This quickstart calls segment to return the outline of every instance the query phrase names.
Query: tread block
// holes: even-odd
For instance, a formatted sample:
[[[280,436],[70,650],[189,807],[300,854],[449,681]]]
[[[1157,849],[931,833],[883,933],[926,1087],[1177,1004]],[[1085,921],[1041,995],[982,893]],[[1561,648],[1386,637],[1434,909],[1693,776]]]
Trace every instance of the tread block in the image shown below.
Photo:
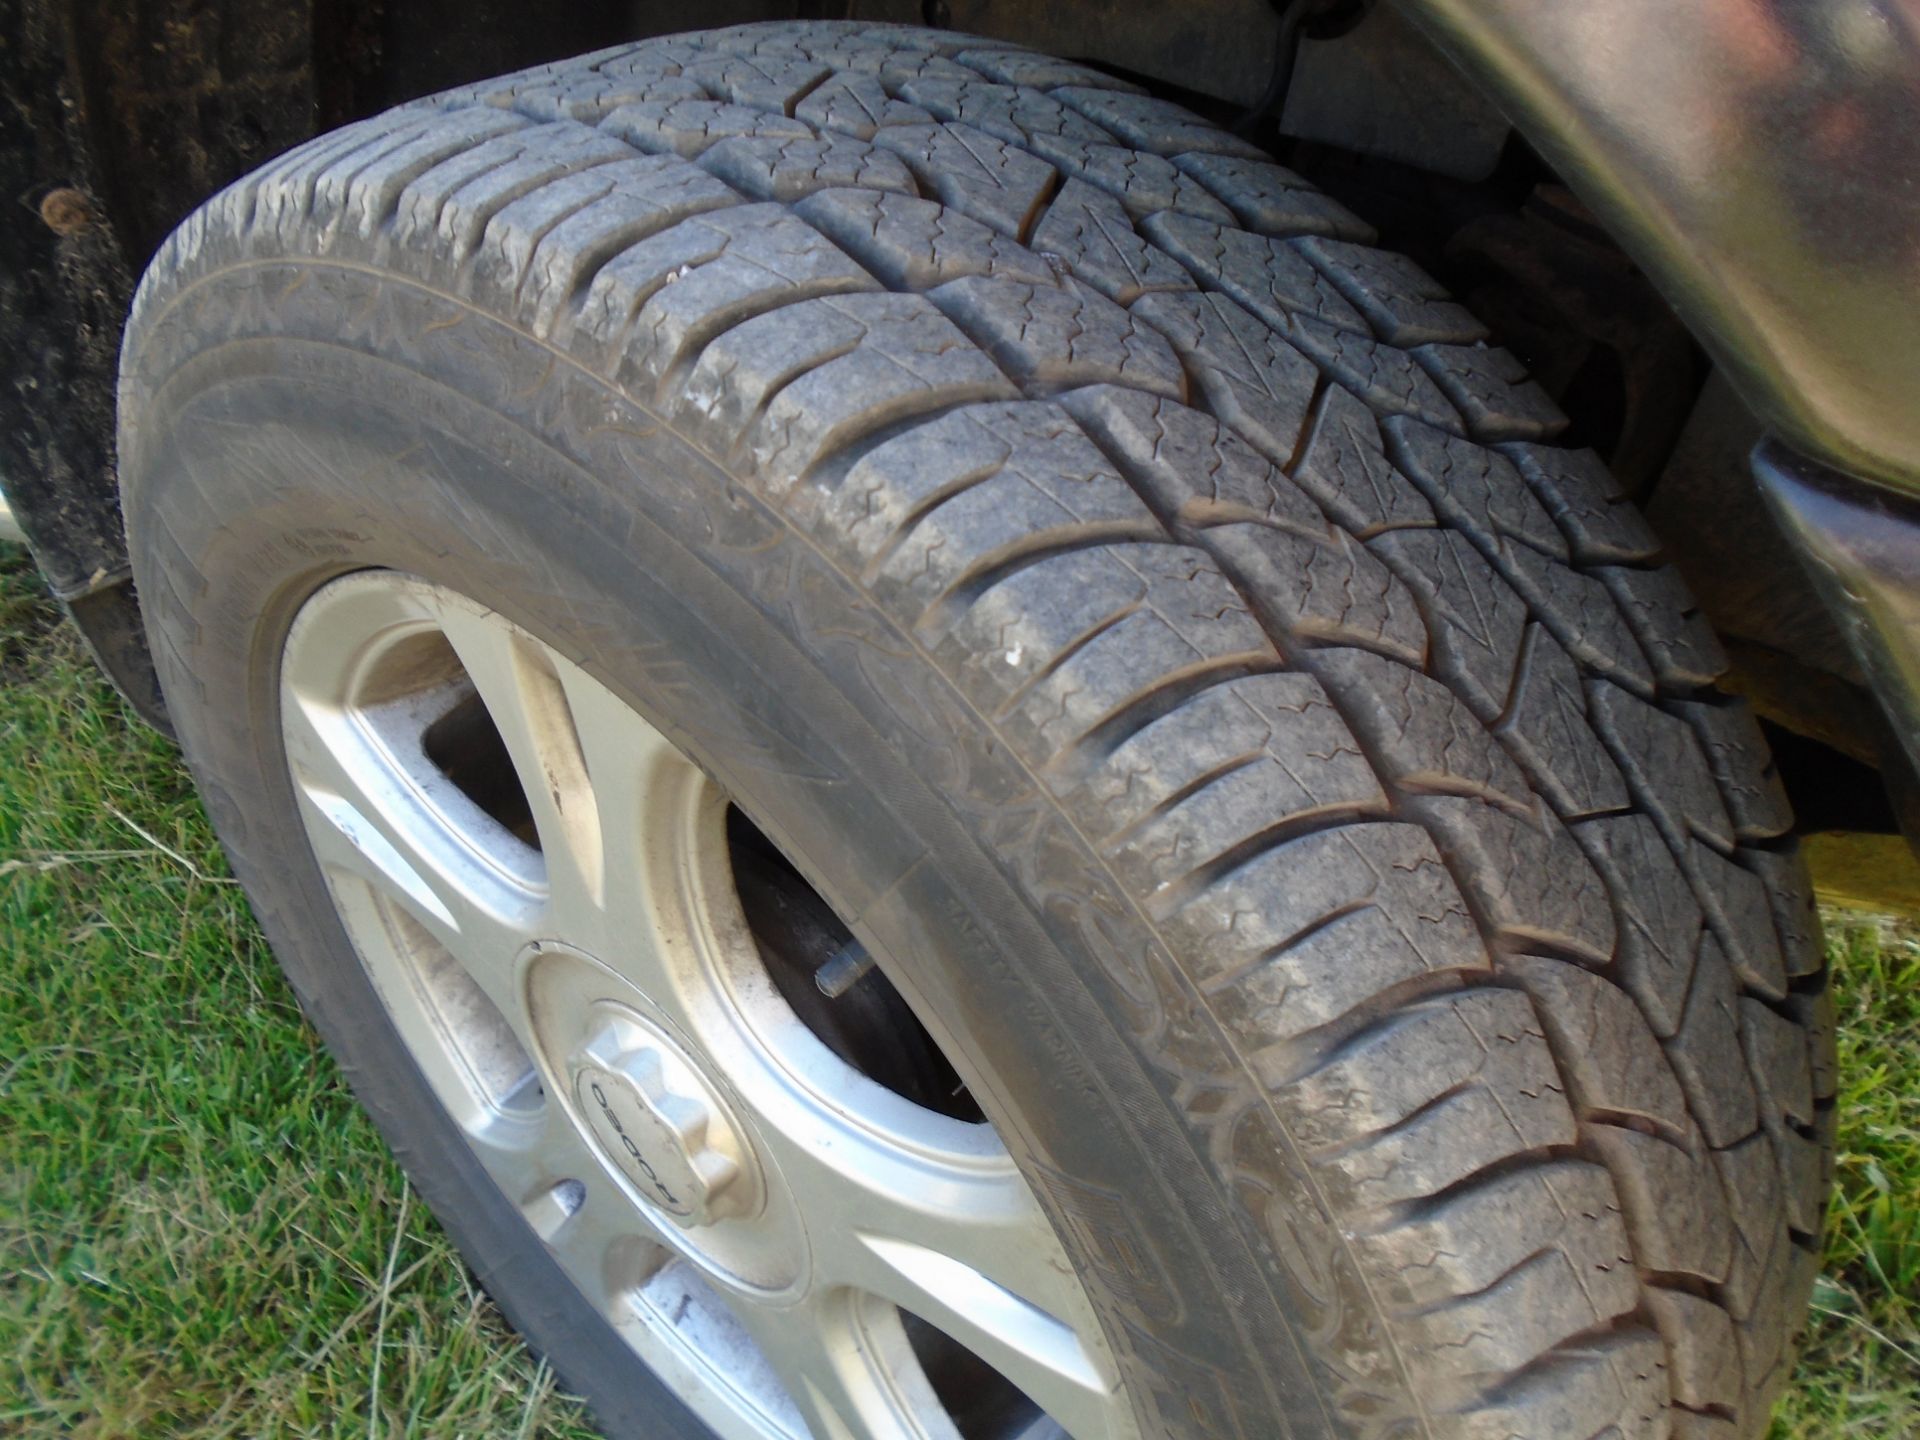
[[[1617,1310],[1599,1310],[1573,1261],[1564,1253],[1549,1251],[1533,1256],[1483,1293],[1459,1299],[1402,1326],[1413,1335],[1401,1342],[1427,1362],[1422,1368],[1444,1377],[1495,1378],[1525,1365],[1562,1342],[1603,1325],[1633,1305],[1633,1276],[1623,1275],[1626,1303]]]
[[[1667,1355],[1656,1333],[1624,1328],[1606,1336],[1570,1345],[1499,1388],[1484,1403],[1458,1414],[1434,1416],[1434,1434],[1448,1440],[1531,1440],[1536,1436],[1592,1436],[1592,1440],[1668,1440]]]
[[[1665,1273],[1693,1275],[1715,1284],[1728,1277],[1733,1237],[1711,1151],[1693,1152],[1665,1139],[1610,1125],[1589,1124],[1583,1133],[1606,1162],[1622,1201],[1639,1265]]]
[[[1495,723],[1508,705],[1527,621],[1526,602],[1499,576],[1466,537],[1449,530],[1401,530],[1379,536],[1368,544],[1417,597],[1433,647],[1433,671],[1451,686],[1484,722]]]
[[[1116,197],[1130,215],[1140,219],[1166,210],[1224,222],[1230,218],[1229,212],[1203,185],[1160,156],[1112,144],[1092,142],[1051,135],[1035,135],[1032,148],[1060,170]]]
[[[580,323],[608,343],[625,343],[625,358],[634,373],[655,383],[725,327],[760,310],[812,295],[875,289],[874,282],[856,264],[779,206],[735,206],[682,222],[629,246],[596,272],[580,311]],[[574,293],[571,275],[551,287],[552,304]]]
[[[1482,343],[1473,345],[1423,345],[1411,351],[1466,420],[1470,434],[1483,441],[1549,439],[1565,427],[1568,419],[1546,393],[1529,378],[1524,364],[1512,352]]]
[[[1650,569],[1600,567],[1591,572],[1607,586],[1662,685],[1685,689],[1707,688],[1726,671],[1730,663],[1705,617],[1699,611],[1678,572],[1671,565]]]
[[[1655,1332],[1632,1327],[1566,1346],[1505,1384],[1470,1409],[1433,1416],[1433,1431],[1438,1440],[1533,1440],[1537,1437],[1579,1436],[1599,1440],[1669,1440],[1669,1393],[1664,1346]]]
[[[268,163],[248,184],[254,195],[252,215],[237,218],[244,227],[284,243],[295,241],[302,235],[317,188],[329,181],[341,190],[354,174],[418,138],[436,132],[447,119],[431,109],[403,118],[382,117],[350,125],[300,146]],[[512,136],[513,121],[509,118],[509,132],[477,146],[498,158],[520,154],[525,144]],[[593,135],[579,127],[566,127],[575,135]],[[460,156],[441,163],[458,165]]]
[[[974,73],[949,58],[966,46],[962,38],[952,33],[899,25],[863,25],[856,32],[828,24],[813,24],[784,35],[772,30],[760,35],[722,31],[703,41],[736,54],[787,56],[797,54],[839,70],[872,76],[895,87],[921,76],[943,75],[963,79]]]
[[[671,152],[691,159],[720,141],[737,136],[769,136],[805,139],[814,133],[805,123],[779,113],[727,102],[694,100],[642,101],[616,108],[599,121],[601,130],[649,153]]]
[[[1791,1128],[1775,1124],[1768,1131],[1781,1177],[1786,1226],[1801,1236],[1818,1237],[1821,1232],[1829,1180],[1827,1165],[1833,1142],[1831,1124],[1822,1124],[1820,1138],[1810,1138]],[[1830,1114],[1823,1114],[1822,1121],[1830,1120]]]
[[[795,118],[819,130],[870,142],[881,128],[898,125],[930,125],[935,118],[923,109],[891,96],[876,77],[862,74],[836,73],[798,103],[793,112]]]
[[[1366,539],[1390,529],[1433,526],[1438,523],[1431,506],[1415,486],[1390,462],[1377,417],[1359,400],[1339,384],[1327,384],[1322,391],[1304,450],[1292,467],[1295,481],[1318,501],[1328,515],[1357,538]]]
[[[1813,1080],[1807,1036],[1800,1026],[1755,999],[1740,999],[1740,1024],[1748,1065],[1757,1085],[1769,1124],[1776,1124],[1780,1115],[1803,1125],[1810,1125],[1815,1119]]]
[[[1554,1111],[1554,1068],[1531,1000],[1517,991],[1477,986],[1423,999],[1397,1008],[1345,1041],[1313,1068],[1283,1088],[1299,1112],[1293,1134],[1318,1164],[1352,1150],[1357,1144],[1385,1137],[1466,1089],[1483,1083]]]
[[[1401,788],[1419,793],[1470,794],[1525,809],[1531,802],[1531,792],[1518,767],[1451,690],[1418,670],[1365,651],[1330,649],[1312,652],[1307,662],[1332,695],[1385,774]]]
[[[1010,383],[924,296],[883,293],[809,299],[742,322],[710,343],[692,370],[677,413],[724,450],[752,437],[753,459],[771,481],[798,476],[849,427],[885,423],[910,405],[1012,397]]]
[[[1655,685],[1644,655],[1614,606],[1608,591],[1588,573],[1558,562],[1526,545],[1487,535],[1476,527],[1464,532],[1484,555],[1500,587],[1511,591],[1552,635],[1556,649],[1578,660],[1581,666],[1639,693],[1651,694]]]
[[[985,487],[992,493],[969,512],[956,511],[942,520],[943,535],[937,548],[929,535],[918,542],[936,554],[895,568],[894,574],[930,576],[932,587],[913,591],[926,604],[965,568],[1030,534],[1066,527],[1130,524],[1147,533],[1156,528],[1145,505],[1069,417],[1054,403],[1023,402],[968,405],[901,432],[862,455],[828,496],[809,486],[792,494],[793,511],[816,519],[815,530],[838,558],[866,572],[870,583],[882,562],[897,561],[896,549],[943,506],[971,489]],[[1035,629],[1018,642],[995,637],[988,648],[995,657],[1019,642],[1026,666],[1040,666],[1054,651]],[[1028,617],[1010,616],[1009,621],[1049,622],[1059,605],[1037,603]],[[963,513],[979,513],[983,523],[962,524]],[[997,512],[1010,517],[1003,523],[992,523]]]
[[[1517,976],[1533,998],[1564,1071],[1577,1112],[1637,1117],[1656,1125],[1671,1135],[1686,1135],[1691,1129],[1687,1099],[1668,1059],[1635,1002],[1625,991],[1590,971],[1558,960],[1522,955],[1503,961],[1504,972]]]
[[[1320,643],[1347,643],[1379,648],[1416,664],[1424,657],[1426,640],[1412,596],[1363,546],[1328,525],[1315,507],[1273,466],[1211,417],[1175,403],[1112,387],[1099,387],[1071,394],[1063,401],[1121,461],[1130,478],[1156,511],[1213,552],[1239,580],[1265,620],[1297,637]]]
[[[1613,564],[1643,562],[1658,554],[1659,542],[1636,507],[1627,499],[1603,461],[1590,449],[1571,450],[1516,441],[1501,447],[1504,454],[1516,465],[1567,538],[1574,558],[1581,564]]]
[[[499,136],[437,165],[409,182],[398,201],[392,229],[392,245],[425,253],[441,264],[460,265],[479,247],[489,222],[505,207],[556,179],[596,167],[635,159],[633,148],[612,137],[568,122]],[[702,173],[702,182],[720,191],[726,188]],[[718,203],[729,203],[735,198],[729,191]]]
[[[837,42],[848,41],[855,48],[877,48],[930,54],[945,58],[954,56],[978,41],[944,28],[895,22],[875,24],[863,21],[854,27],[829,22],[799,22]],[[818,54],[822,47],[818,42],[806,41],[808,54]],[[1011,42],[1001,42],[1011,48],[1019,48]],[[748,25],[740,28],[751,30],[759,27]]]
[[[1254,160],[1265,159],[1264,152],[1177,104],[1147,95],[1118,92],[1108,88],[1064,87],[1053,92],[1056,98],[1084,115],[1104,131],[1137,149],[1163,155],[1200,151]]]
[[[1674,1398],[1682,1404],[1700,1410],[1716,1407],[1737,1412],[1744,1397],[1742,1366],[1732,1320],[1720,1306],[1686,1292],[1653,1286],[1645,1291],[1649,1310],[1666,1343],[1669,1355]]]
[[[890,125],[877,131],[872,142],[899,155],[923,189],[957,211],[1018,241],[1058,178],[1053,166],[1024,150],[965,124],[935,124],[925,125]]]
[[[1680,1025],[1699,950],[1705,916],[1693,887],[1649,818],[1638,814],[1591,819],[1572,826],[1575,837],[1606,881],[1615,909],[1619,947],[1617,962],[1622,982],[1638,1002],[1659,1036],[1671,1036]]]
[[[1424,663],[1428,639],[1416,602],[1406,586],[1364,546],[1335,529],[1324,540],[1263,524],[1231,523],[1206,530],[1205,545],[1234,576],[1266,622],[1297,639],[1315,644],[1354,646],[1377,650],[1411,666]]]
[[[1279,740],[1142,823],[1104,851],[1118,870],[1154,908],[1163,903],[1158,894],[1229,854],[1259,843],[1273,830],[1344,817],[1385,816],[1387,801],[1356,748],[1338,749],[1309,759],[1298,755],[1288,741]],[[1351,748],[1350,738],[1338,733],[1336,716],[1325,739]],[[1283,761],[1273,752],[1284,745],[1290,759]]]
[[[1178,262],[1140,239],[1124,209],[1112,195],[1076,178],[1069,178],[1061,188],[1030,238],[1033,250],[1058,259],[1070,273],[1122,306],[1150,291],[1194,288],[1192,277]]]
[[[1003,719],[1003,731],[1012,747],[1033,765],[1042,766],[1069,759],[1068,752],[1104,725],[1123,719],[1156,689],[1208,660],[1225,660],[1242,669],[1262,662],[1264,641],[1250,621],[1236,637],[1230,630],[1214,637],[1210,653],[1196,653],[1189,639],[1157,613],[1136,609],[1077,649],[1059,671],[1036,684]],[[1135,857],[1140,863],[1126,869],[1135,880],[1152,876],[1159,885],[1170,883],[1217,853],[1199,854],[1194,837],[1187,837],[1172,855]],[[1141,897],[1151,909],[1158,896],[1149,892]],[[1225,649],[1237,638],[1241,649]]]
[[[1738,1145],[1712,1152],[1730,1208],[1735,1241],[1723,1299],[1736,1322],[1744,1322],[1763,1306],[1763,1292],[1768,1285],[1784,1283],[1780,1253],[1790,1245],[1783,1223],[1783,1202],[1777,1158],[1768,1135],[1763,1130]],[[1750,1382],[1756,1376],[1750,1362],[1747,1370]]]
[[[793,56],[722,56],[694,62],[683,67],[682,74],[700,84],[714,100],[791,115],[794,105],[829,76],[831,70],[817,62],[800,58],[797,54]]]
[[[683,188],[675,174],[679,162],[659,157],[631,157],[556,178],[502,206],[486,223],[481,244],[475,248],[466,288],[472,298],[505,308],[514,305],[535,266],[536,252],[545,240],[559,231],[567,232],[544,252],[548,266],[570,281],[580,262],[566,247],[583,232],[592,235],[611,222],[611,243],[618,244],[630,214],[617,198],[629,185],[643,188],[665,179],[669,192]],[[636,228],[642,230],[667,222],[669,215],[656,213],[642,217]],[[537,289],[539,276],[531,277]]]
[[[827,236],[892,290],[926,291],[951,280],[978,275],[1039,285],[1057,284],[1056,272],[1041,256],[996,231],[934,201],[869,189],[826,189],[810,195],[794,207],[794,213]]]
[[[1156,828],[1178,830],[1184,808],[1250,770],[1261,773],[1262,803],[1242,806],[1242,814],[1276,822],[1317,812],[1385,806],[1385,795],[1338,712],[1313,677],[1296,673],[1246,675],[1210,687],[1127,738],[1097,770],[1054,787],[1090,819],[1091,832],[1109,846]]]
[[[1149,552],[1170,549],[1166,546],[1120,541],[1111,544],[1064,550],[1018,569],[984,589],[954,617],[944,617],[935,653],[953,666],[962,687],[975,703],[997,716],[1012,708],[1081,647],[1142,609],[1147,588],[1142,569],[1152,572]],[[1070,786],[1082,772],[1064,769],[1048,773],[1056,790]],[[922,595],[907,589],[903,611],[911,621],[925,602]],[[1199,557],[1175,550],[1192,567]],[[988,532],[984,538],[1005,540],[1005,532]],[[962,568],[967,556],[951,557]],[[930,622],[924,614],[918,618],[923,628]]]
[[[1710,932],[1703,937],[1690,995],[1679,1028],[1665,1044],[1666,1053],[1687,1096],[1689,1107],[1710,1145],[1722,1149],[1751,1135],[1759,1122],[1758,1100],[1742,1047],[1736,982],[1718,941]]]
[[[1699,895],[1709,923],[1719,937],[1736,976],[1751,990],[1770,999],[1784,998],[1787,988],[1785,961],[1770,911],[1766,886],[1753,871],[1695,841],[1687,855],[1700,878]]]
[[[1179,359],[1161,335],[1100,294],[1071,280],[1060,288],[983,277],[970,277],[946,283],[928,297],[1005,371],[1024,384],[1057,387],[1112,382],[1180,399],[1185,394],[1185,379]]]
[[[1231,1031],[1253,1045],[1272,1047],[1338,1019],[1382,990],[1418,976],[1487,970],[1489,959],[1457,889],[1424,831],[1411,825],[1363,822],[1310,834],[1265,851],[1186,902],[1163,920],[1170,939],[1195,957],[1196,977]],[[1270,1056],[1271,1068],[1284,1070],[1287,1056]]]
[[[1371,226],[1293,172],[1263,158],[1255,160],[1195,150],[1174,156],[1173,163],[1197,180],[1230,209],[1236,219],[1253,231],[1271,236],[1320,235],[1367,243],[1377,238]]]
[[[1734,845],[1734,827],[1695,731],[1684,718],[1647,703],[1610,684],[1595,681],[1590,687],[1591,714],[1597,729],[1626,776],[1638,804],[1660,824],[1670,844],[1682,849],[1690,836],[1698,837],[1726,850]]]
[[[540,70],[558,70],[584,64],[593,69],[634,61],[681,66],[711,59],[718,55],[756,55],[779,59],[812,59],[810,52],[800,43],[800,31],[793,23],[764,26],[756,35],[745,33],[753,27],[742,25],[705,29],[647,39],[640,42],[549,64]]]
[[[1036,135],[1090,143],[1107,143],[1112,136],[1065,105],[1059,98],[1041,91],[992,82],[977,76],[967,79],[932,77],[916,79],[900,88],[900,97],[922,108],[941,121],[962,122],[1013,145],[1032,149]]]
[[[1049,764],[1095,729],[1140,710],[1143,725],[1165,686],[1199,672],[1223,672],[1278,665],[1270,642],[1215,566],[1200,553],[1173,546],[1112,547],[1101,553],[1134,574],[1136,599],[1115,622],[1101,625],[1069,648],[1062,660],[1001,710],[1001,728],[1009,743],[1037,767]]]
[[[1642,694],[1653,694],[1655,676],[1633,630],[1627,625],[1608,588],[1591,573],[1557,563],[1525,546],[1500,544],[1495,562],[1562,646],[1589,672]]]
[[[1830,986],[1824,985],[1814,993],[1798,992],[1790,994],[1786,1002],[1787,1011],[1808,1037],[1812,1089],[1816,1101],[1832,1100],[1837,1093],[1839,1081],[1834,999]]]
[[[1736,852],[1738,861],[1763,881],[1788,976],[1797,978],[1820,973],[1825,965],[1820,923],[1808,870],[1796,844],[1785,848],[1743,848]]]
[[[1143,218],[1141,228],[1147,238],[1189,270],[1207,288],[1223,291],[1275,329],[1286,330],[1295,316],[1308,315],[1333,327],[1367,333],[1367,322],[1330,281],[1287,243],[1248,232],[1229,221],[1217,222],[1179,213],[1162,212]]]
[[[857,46],[846,49],[843,64],[873,75],[890,88],[897,89],[917,79],[942,78],[957,80],[974,78],[974,72],[952,60],[949,54],[939,53],[931,47],[925,49],[908,46]],[[836,57],[822,55],[817,58],[832,59]]]
[[[1163,333],[1183,359],[1206,406],[1222,421],[1280,465],[1288,463],[1297,448],[1318,378],[1313,364],[1273,330],[1226,297],[1216,294],[1154,293],[1135,301],[1131,312]]]
[[[700,155],[700,165],[743,194],[758,199],[791,203],[819,190],[838,187],[856,187],[916,195],[915,184],[905,165],[896,155],[845,135],[827,135],[798,138],[779,136],[732,137],[709,148]]]
[[[965,50],[954,56],[955,60],[991,80],[1006,84],[1048,90],[1064,86],[1099,88],[1125,93],[1142,93],[1138,86],[1088,66],[1025,50],[984,48]]]
[[[1638,1285],[1621,1207],[1610,1176],[1603,1167],[1583,1161],[1556,1160],[1507,1171],[1422,1209],[1413,1220],[1354,1238],[1375,1273],[1383,1275],[1391,1293],[1404,1305],[1424,1308],[1482,1292],[1536,1256],[1556,1253],[1573,1261],[1566,1283],[1585,1295],[1597,1319],[1633,1309]]]
[[[1497,546],[1500,540],[1512,540],[1557,560],[1566,560],[1567,552],[1561,533],[1510,462],[1496,451],[1405,417],[1392,417],[1382,424],[1388,451],[1398,469],[1412,481],[1440,515],[1451,524]]]
[[[758,252],[797,287],[795,298],[814,292],[807,287],[872,288],[870,279],[787,217],[738,206],[738,196],[691,165],[676,158],[657,157],[660,168],[643,179],[628,178],[610,193],[579,210],[546,232],[534,249],[521,290],[521,303],[532,305],[534,333],[548,337],[571,315],[577,299],[581,333],[603,343],[613,339],[659,281],[644,281],[645,295],[627,289],[619,279],[600,284],[607,272],[644,249],[648,241],[694,217],[725,209],[704,231],[711,236],[740,235],[739,261]],[[726,247],[711,252],[698,245],[676,265],[710,262]],[[619,272],[634,281],[646,266],[643,259]],[[781,236],[777,246],[767,242],[774,232]]]
[[[1293,241],[1294,249],[1314,263],[1367,320],[1380,340],[1407,348],[1425,343],[1469,344],[1486,339],[1489,331],[1467,309],[1452,300],[1443,286],[1406,256],[1350,241],[1309,237]]]
[[[570,120],[594,126],[620,106],[652,102],[709,99],[708,91],[695,81],[678,73],[676,65],[664,63],[653,66],[635,66],[620,74],[610,73],[597,81],[584,82],[577,75],[556,75],[549,83],[521,85],[485,103],[501,105],[522,116],[543,121]]]
[[[1734,1423],[1716,1414],[1703,1414],[1685,1410],[1674,1410],[1670,1417],[1671,1427],[1670,1440],[1739,1440],[1739,1432]]]
[[[686,37],[653,39],[634,44],[621,46],[536,68],[535,74],[578,75],[583,67],[587,74],[612,78],[630,78],[679,74],[684,66],[708,57],[712,52],[700,44],[687,42]]]
[[[363,244],[377,234],[409,185],[438,166],[472,153],[490,140],[505,135],[524,135],[528,127],[524,117],[492,109],[460,112],[444,124],[420,130],[398,144],[382,148],[370,158],[368,149],[357,150],[342,163],[325,168],[315,176],[308,212],[311,224],[325,233],[327,244],[337,244],[344,234]]]
[[[1287,328],[1288,338],[1329,375],[1386,415],[1407,415],[1447,430],[1461,431],[1465,425],[1455,407],[1410,353],[1374,340],[1370,335],[1331,326],[1304,315],[1295,317]]]
[[[1580,669],[1545,629],[1537,623],[1527,626],[1512,701],[1495,730],[1526,771],[1532,783],[1564,819],[1624,809],[1630,801],[1624,777],[1589,722],[1587,698]]]
[[[1793,812],[1763,735],[1750,707],[1742,700],[1727,698],[1710,702],[1678,701],[1668,703],[1667,710],[1688,722],[1700,744],[1731,819],[1735,837],[1742,840],[1769,839],[1786,833],[1793,825]]]
[[[1441,839],[1456,870],[1488,921],[1509,939],[1524,944],[1550,944],[1605,964],[1613,958],[1617,931],[1605,884],[1572,836],[1543,808],[1531,819],[1476,799],[1436,797],[1421,801],[1420,811]]]
[[[1750,1390],[1758,1391],[1761,1413],[1769,1408],[1785,1377],[1783,1359],[1791,1336],[1785,1316],[1802,1253],[1791,1244],[1783,1229],[1753,1283],[1753,1297],[1748,1317],[1737,1322],[1736,1334]]]
[[[885,481],[867,502],[880,520],[897,515],[902,532],[868,564],[868,582],[915,625],[937,636],[955,616],[928,616],[927,609],[956,589],[1019,557],[1107,542],[1164,540],[1164,534],[1140,499],[1074,425],[1053,406],[972,407],[938,419],[923,442],[920,430],[887,442],[849,475],[848,496]],[[1019,598],[1041,606],[1051,604],[1040,591],[1002,590],[1002,602]],[[928,467],[915,476],[904,468],[916,457],[925,457]],[[1014,649],[1020,642],[1011,639],[993,653]],[[1000,610],[996,624],[1019,619]]]
[[[1253,522],[1290,530],[1313,540],[1331,540],[1331,530],[1319,508],[1268,459],[1211,415],[1154,395],[1115,386],[1095,386],[1066,394],[1060,400],[1117,461],[1154,510],[1174,525],[1199,530],[1226,523]]]
[[[1531,1002],[1515,991],[1481,989],[1419,1003],[1340,1048],[1337,1058],[1286,1088],[1299,1139],[1337,1203],[1369,1210],[1431,1196],[1514,1154],[1572,1143],[1577,1132]]]

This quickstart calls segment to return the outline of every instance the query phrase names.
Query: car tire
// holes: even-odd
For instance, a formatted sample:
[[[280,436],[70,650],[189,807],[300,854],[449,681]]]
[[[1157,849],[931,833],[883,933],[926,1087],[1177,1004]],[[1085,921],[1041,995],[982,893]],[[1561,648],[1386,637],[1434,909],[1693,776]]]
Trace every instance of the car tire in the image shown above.
[[[1759,1437],[1790,1366],[1815,1270],[1830,1167],[1835,1066],[1822,950],[1784,795],[1750,712],[1715,684],[1727,661],[1645,524],[1514,356],[1348,211],[1212,124],[1089,68],[948,32],[808,21],[655,39],[430,98],[314,140],[209,201],[160,251],[139,290],[122,363],[122,483],[135,573],[171,715],[221,837],[304,1004],[410,1173],[509,1317],[616,1435],[705,1434],[684,1376],[661,1379],[590,1305],[469,1151],[383,1004],[309,847],[284,743],[281,665],[302,608],[342,577],[381,571],[454,590],[616,695],[717,780],[859,938],[970,1083],[1069,1257],[1141,1436]]]

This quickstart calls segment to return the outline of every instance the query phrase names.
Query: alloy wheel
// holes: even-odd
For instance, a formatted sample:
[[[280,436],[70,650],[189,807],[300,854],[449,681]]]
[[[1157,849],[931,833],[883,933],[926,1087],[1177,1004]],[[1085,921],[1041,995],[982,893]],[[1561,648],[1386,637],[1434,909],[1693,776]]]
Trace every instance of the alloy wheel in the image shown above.
[[[1046,1216],[953,1061],[822,898],[706,772],[632,708],[564,655],[476,602],[414,576],[369,570],[330,581],[301,608],[284,648],[280,687],[283,741],[308,836],[350,938],[396,1030],[471,1150],[596,1311],[725,1440],[821,1437],[1122,1440],[1137,1433],[1093,1308]]]

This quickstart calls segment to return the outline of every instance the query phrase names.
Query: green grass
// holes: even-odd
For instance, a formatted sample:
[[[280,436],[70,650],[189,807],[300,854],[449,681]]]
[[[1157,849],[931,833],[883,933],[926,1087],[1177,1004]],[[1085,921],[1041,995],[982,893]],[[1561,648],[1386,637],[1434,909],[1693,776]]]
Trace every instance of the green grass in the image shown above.
[[[582,1413],[521,1350],[401,1177],[301,1019],[232,882],[173,749],[129,719],[52,609],[20,551],[0,548],[0,1434],[26,1436],[589,1436]],[[1843,1021],[1840,1185],[1811,1343],[1776,1426],[1776,1437],[1920,1436],[1920,938],[1857,917],[1830,924]]]
[[[1825,1265],[1814,1292],[1814,1325],[1793,1385],[1778,1407],[1774,1440],[1836,1440],[1840,1437],[1920,1437],[1920,934],[1869,916],[1829,914],[1827,928],[1838,1003],[1840,1072],[1837,1193],[1828,1217]]]
[[[224,864],[174,749],[127,717],[17,549],[0,546],[0,1435],[21,1436],[590,1437],[584,1417],[519,1346],[405,1182],[301,1018]]]

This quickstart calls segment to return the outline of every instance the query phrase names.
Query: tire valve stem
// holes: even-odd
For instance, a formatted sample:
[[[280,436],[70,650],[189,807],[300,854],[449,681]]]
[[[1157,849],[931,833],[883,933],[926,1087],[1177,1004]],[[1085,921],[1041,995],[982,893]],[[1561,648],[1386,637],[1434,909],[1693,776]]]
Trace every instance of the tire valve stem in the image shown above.
[[[815,984],[822,994],[831,999],[841,998],[870,971],[874,968],[875,961],[857,939],[849,939],[847,943],[820,965],[814,975]]]

